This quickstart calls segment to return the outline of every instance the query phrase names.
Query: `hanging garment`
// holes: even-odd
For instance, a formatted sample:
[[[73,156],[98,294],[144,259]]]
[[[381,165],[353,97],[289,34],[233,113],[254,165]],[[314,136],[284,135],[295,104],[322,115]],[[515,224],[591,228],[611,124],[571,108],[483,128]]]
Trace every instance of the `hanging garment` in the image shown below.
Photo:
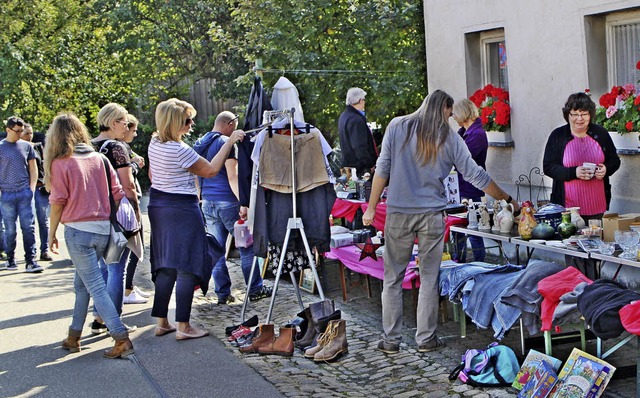
[[[294,84],[290,80],[283,76],[281,76],[274,86],[271,101],[273,109],[289,109],[294,108],[294,120],[304,123],[305,120],[300,100],[298,91]]]

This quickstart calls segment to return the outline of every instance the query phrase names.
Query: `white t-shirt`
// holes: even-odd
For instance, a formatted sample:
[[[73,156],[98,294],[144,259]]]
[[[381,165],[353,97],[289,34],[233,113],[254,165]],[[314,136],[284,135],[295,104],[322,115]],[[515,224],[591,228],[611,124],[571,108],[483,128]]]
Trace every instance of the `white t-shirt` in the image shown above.
[[[168,193],[187,194],[197,195],[196,179],[194,174],[186,170],[193,165],[200,157],[195,150],[183,142],[169,141],[164,143],[153,137],[150,142],[148,152],[149,164],[151,175],[152,188]]]

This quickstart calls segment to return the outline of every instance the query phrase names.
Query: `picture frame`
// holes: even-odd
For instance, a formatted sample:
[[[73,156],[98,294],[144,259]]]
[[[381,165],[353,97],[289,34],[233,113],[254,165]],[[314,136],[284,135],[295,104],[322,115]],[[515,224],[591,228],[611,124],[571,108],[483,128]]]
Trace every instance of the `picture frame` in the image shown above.
[[[304,269],[300,272],[299,285],[300,289],[312,294],[315,294],[316,286],[315,278],[311,269],[307,268],[308,269]]]

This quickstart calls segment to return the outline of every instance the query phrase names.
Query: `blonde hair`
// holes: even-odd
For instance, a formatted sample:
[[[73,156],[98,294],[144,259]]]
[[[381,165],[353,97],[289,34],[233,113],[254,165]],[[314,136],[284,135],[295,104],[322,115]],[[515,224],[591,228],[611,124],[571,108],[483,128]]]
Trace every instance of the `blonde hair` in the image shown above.
[[[46,134],[44,162],[45,175],[44,180],[47,190],[51,191],[51,167],[52,163],[55,159],[68,157],[72,155],[77,144],[85,144],[91,149],[93,149],[90,140],[90,136],[86,127],[73,113],[62,113],[55,117]]]
[[[139,121],[134,115],[130,114],[127,115],[127,120],[129,124],[130,125],[137,126],[139,125]]]
[[[155,119],[157,131],[157,137],[161,142],[176,141],[181,141],[179,132],[185,125],[187,119],[195,117],[197,112],[193,106],[187,102],[175,98],[171,98],[158,104],[155,114]]]
[[[113,122],[127,119],[128,113],[126,109],[122,106],[118,104],[114,103],[109,103],[101,108],[97,116],[97,122],[99,127],[99,131],[109,131]]]
[[[464,98],[459,100],[454,103],[453,108],[454,119],[459,122],[462,123],[472,120],[475,121],[478,117],[478,109],[474,103],[470,99]]]

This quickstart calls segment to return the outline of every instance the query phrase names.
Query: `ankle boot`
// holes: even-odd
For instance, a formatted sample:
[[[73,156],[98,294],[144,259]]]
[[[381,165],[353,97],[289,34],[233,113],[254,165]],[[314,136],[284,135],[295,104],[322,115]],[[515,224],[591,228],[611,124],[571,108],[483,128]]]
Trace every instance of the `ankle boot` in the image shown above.
[[[279,336],[270,343],[266,345],[259,347],[258,351],[260,355],[271,354],[285,356],[292,356],[294,348],[293,339],[294,329],[290,327],[284,327],[279,330]]]
[[[330,315],[320,318],[317,322],[315,328],[315,335],[314,339],[311,344],[303,349],[305,351],[316,346],[317,344],[317,340],[320,335],[326,331],[328,325],[331,320],[336,320],[341,319],[341,310],[337,310]]]
[[[275,338],[274,331],[274,324],[264,324],[259,326],[259,334],[253,338],[251,344],[246,346],[239,347],[240,352],[245,353],[257,353],[259,348],[259,347],[270,344]]]
[[[134,353],[134,349],[131,340],[127,337],[122,339],[116,340],[113,348],[104,351],[104,357],[112,359],[120,357],[124,358]]]
[[[305,358],[314,359],[315,354],[321,350],[327,343],[329,334],[327,333],[326,333],[326,329],[325,327],[325,332],[322,333],[321,333],[317,339],[316,345],[313,346],[308,348],[304,351],[304,356]]]
[[[315,327],[319,318],[332,314],[335,310],[335,306],[333,300],[326,299],[323,301],[310,304],[309,309],[310,316],[308,320],[307,330],[304,336],[296,342],[296,346],[302,349],[312,344],[314,339],[318,334]]]
[[[348,344],[346,334],[346,321],[341,319],[342,320],[332,320],[327,328],[325,340],[326,342],[322,349],[314,355],[314,362],[330,362],[336,359],[343,354],[348,353]]]
[[[81,332],[71,329],[70,328],[68,332],[68,336],[62,343],[62,348],[71,352],[71,353],[75,353],[80,351],[80,344]]]
[[[291,321],[289,325],[295,329],[294,338],[294,342],[299,340],[303,338],[307,331],[310,317],[310,311],[308,307],[303,310],[303,311],[298,313],[296,317]]]

